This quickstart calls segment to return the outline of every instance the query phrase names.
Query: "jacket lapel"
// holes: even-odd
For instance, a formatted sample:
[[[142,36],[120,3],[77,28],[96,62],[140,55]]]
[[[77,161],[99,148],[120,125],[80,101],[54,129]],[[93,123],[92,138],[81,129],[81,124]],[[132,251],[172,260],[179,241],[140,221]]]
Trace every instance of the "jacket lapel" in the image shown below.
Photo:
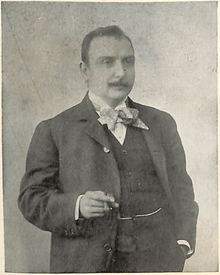
[[[105,148],[109,149],[110,147],[107,136],[104,130],[102,125],[97,121],[97,118],[88,122],[84,130],[87,135],[88,135],[99,143]]]
[[[168,181],[168,176],[166,164],[166,158],[164,150],[162,146],[162,142],[160,138],[160,133],[158,127],[154,122],[154,118],[149,111],[147,113],[146,110],[146,106],[144,109],[139,106],[141,105],[134,103],[129,97],[129,104],[135,108],[139,110],[139,117],[149,128],[149,130],[143,129],[142,132],[149,149],[151,157],[157,173],[159,179],[165,191],[170,198],[171,194]]]
[[[98,121],[98,115],[95,110],[87,94],[80,105],[79,121],[83,121],[86,123],[84,129],[85,133],[102,145],[102,146],[108,148],[109,150],[109,144],[108,139],[103,127]]]
[[[166,165],[166,160],[164,151],[160,143],[159,145],[156,138],[155,140],[155,136],[151,130],[151,129],[147,130],[142,130],[143,134],[148,146],[153,163],[157,172],[157,175],[168,196],[171,197],[170,189],[169,186],[168,181],[168,177]]]

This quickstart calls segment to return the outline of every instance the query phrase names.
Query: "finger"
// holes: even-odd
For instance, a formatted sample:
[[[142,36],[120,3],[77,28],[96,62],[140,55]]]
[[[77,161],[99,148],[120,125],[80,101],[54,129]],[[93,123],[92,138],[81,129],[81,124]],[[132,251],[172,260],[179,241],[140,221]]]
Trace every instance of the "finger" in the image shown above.
[[[91,216],[91,218],[102,217],[104,217],[105,213],[92,213]]]
[[[100,208],[102,207],[93,207],[89,210],[91,210],[91,213],[105,213],[106,211],[104,207]]]
[[[104,202],[104,211],[107,212],[110,210],[109,206],[107,202]]]
[[[103,208],[104,207],[104,203],[101,201],[91,199],[91,206],[94,207],[99,207]]]
[[[107,204],[106,202],[95,200],[92,199],[91,202],[90,206],[91,205],[93,207],[99,207],[103,208],[103,207],[105,208],[106,207],[105,204]],[[108,208],[107,210],[109,210],[109,208],[118,208],[119,206],[119,204],[115,202],[114,203],[110,202],[108,202]]]
[[[89,194],[87,195],[89,195],[91,199],[99,201],[108,202],[114,202],[115,200],[113,196],[106,195],[103,191],[95,191],[93,192],[89,192]]]
[[[107,202],[103,202],[105,203],[102,203],[102,207],[92,207],[91,210],[92,213],[106,213],[110,211],[110,210],[109,206]]]

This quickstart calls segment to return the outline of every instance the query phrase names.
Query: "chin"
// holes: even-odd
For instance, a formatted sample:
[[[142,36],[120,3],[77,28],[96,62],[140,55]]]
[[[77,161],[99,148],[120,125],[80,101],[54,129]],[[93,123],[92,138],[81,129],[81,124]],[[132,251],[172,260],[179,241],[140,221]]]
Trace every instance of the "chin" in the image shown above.
[[[113,99],[120,99],[122,100],[124,98],[130,93],[131,89],[128,89],[126,86],[126,88],[122,86],[118,86],[120,87],[113,87],[115,88],[110,91],[111,93],[112,100]]]

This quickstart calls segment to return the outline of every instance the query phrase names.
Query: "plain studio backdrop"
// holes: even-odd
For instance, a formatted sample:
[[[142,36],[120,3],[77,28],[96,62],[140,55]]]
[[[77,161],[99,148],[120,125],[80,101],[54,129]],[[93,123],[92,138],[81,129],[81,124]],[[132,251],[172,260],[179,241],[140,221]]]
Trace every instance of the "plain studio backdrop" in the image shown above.
[[[217,113],[217,2],[135,3],[96,3],[40,2],[2,2],[3,50],[3,140],[4,174],[4,219],[6,272],[48,272],[50,255],[50,233],[39,230],[24,219],[17,206],[20,182],[25,170],[26,154],[35,128],[37,124],[80,102],[86,92],[86,86],[79,70],[81,44],[84,37],[88,32],[100,26],[117,25],[123,29],[133,42],[136,56],[136,81],[130,98],[141,103],[167,111],[175,118],[187,157],[187,169],[193,180],[196,199],[200,208],[197,230],[197,244],[195,256],[186,261],[185,271],[217,271],[218,248],[217,235]]]

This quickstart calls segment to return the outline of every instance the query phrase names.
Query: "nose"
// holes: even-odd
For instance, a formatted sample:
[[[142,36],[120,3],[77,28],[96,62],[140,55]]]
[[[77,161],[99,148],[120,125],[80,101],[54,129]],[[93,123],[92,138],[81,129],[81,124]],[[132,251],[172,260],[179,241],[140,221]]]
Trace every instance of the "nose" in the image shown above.
[[[117,62],[115,64],[114,73],[116,78],[123,78],[125,76],[126,72],[126,71],[121,60],[117,60]]]

